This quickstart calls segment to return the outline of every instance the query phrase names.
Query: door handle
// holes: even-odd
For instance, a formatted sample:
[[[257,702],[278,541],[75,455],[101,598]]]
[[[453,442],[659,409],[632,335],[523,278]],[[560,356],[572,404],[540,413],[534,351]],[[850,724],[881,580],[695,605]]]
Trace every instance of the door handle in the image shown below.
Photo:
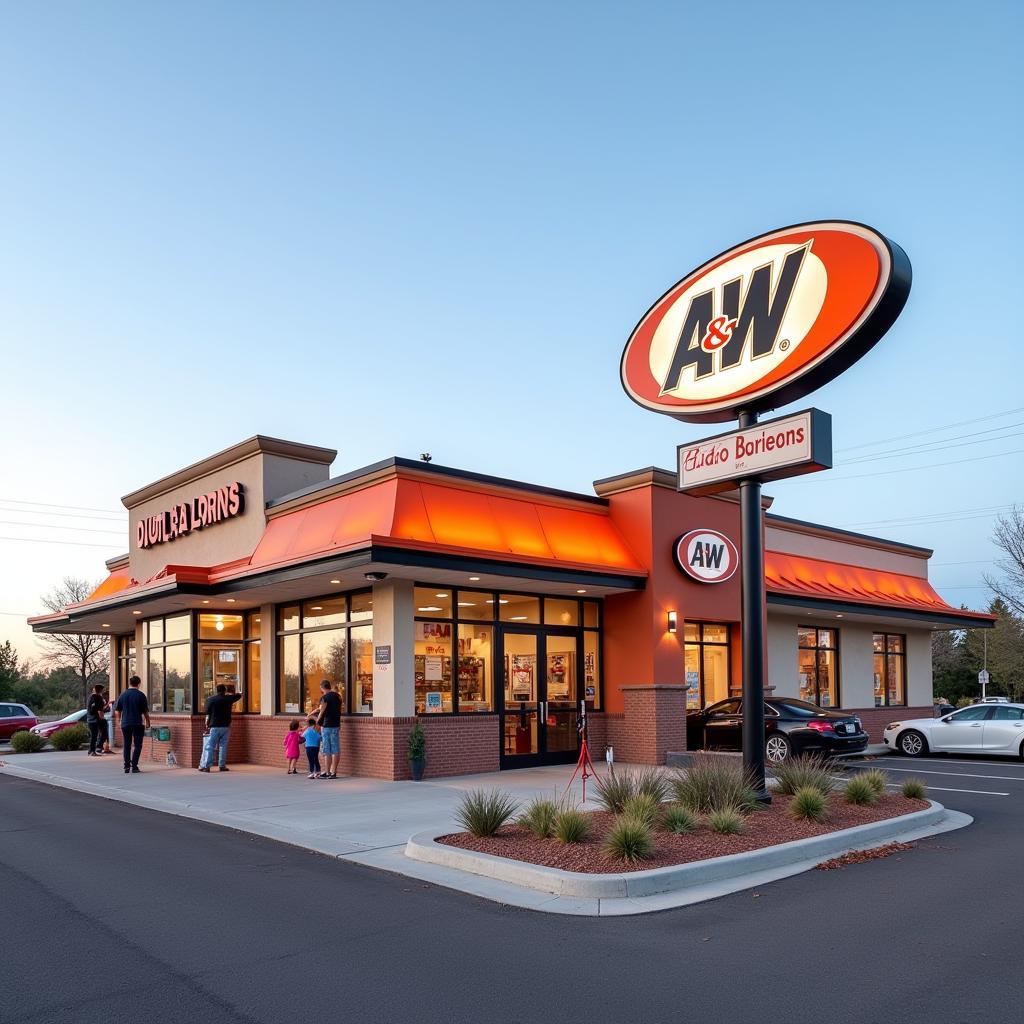
[[[981,723],[973,723],[970,728],[981,728]]]
[[[539,709],[539,713],[541,721],[546,721],[547,717],[547,702],[545,701],[538,702]]]

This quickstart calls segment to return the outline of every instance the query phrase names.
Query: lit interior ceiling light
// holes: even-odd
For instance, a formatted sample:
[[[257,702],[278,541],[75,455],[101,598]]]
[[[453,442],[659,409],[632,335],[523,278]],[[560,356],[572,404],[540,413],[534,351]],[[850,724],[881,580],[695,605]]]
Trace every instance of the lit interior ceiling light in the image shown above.
[[[587,589],[577,589],[577,594],[583,594],[587,593]]]
[[[329,582],[332,584],[337,585],[341,583],[342,582],[338,579],[331,579]]]
[[[475,602],[469,602],[461,601],[457,603],[458,607],[463,607],[461,608],[470,607],[475,607]]]
[[[512,621],[524,621],[529,617],[525,615],[519,615],[517,616],[511,616],[510,619]]]
[[[438,612],[442,611],[442,608],[435,606],[426,606],[422,607],[418,607],[416,611],[423,612]]]
[[[226,599],[226,603],[236,603],[236,599],[231,598],[227,598],[229,599]]]
[[[321,606],[312,606],[311,609],[313,611],[319,611],[323,610]]]
[[[448,598],[450,594],[446,593],[437,593],[436,592],[435,597],[440,598]]]
[[[468,576],[469,580],[475,582],[480,580],[481,578],[478,576]]]
[[[110,628],[110,624],[108,623],[101,623],[101,628]]]
[[[142,611],[140,610],[133,610],[132,613],[133,615],[140,616],[142,615]]]
[[[223,631],[225,627],[223,622],[219,619],[215,622],[215,627],[217,631]]]

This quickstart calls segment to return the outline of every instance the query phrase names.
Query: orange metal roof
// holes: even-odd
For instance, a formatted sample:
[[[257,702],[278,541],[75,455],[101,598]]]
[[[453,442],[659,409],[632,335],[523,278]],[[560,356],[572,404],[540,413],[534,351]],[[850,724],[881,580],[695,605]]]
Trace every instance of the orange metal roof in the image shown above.
[[[976,618],[992,622],[992,617],[984,613],[966,611],[950,605],[939,596],[926,579],[907,575],[772,551],[765,551],[765,579],[768,592],[821,600],[849,602],[874,606]]]
[[[83,604],[98,600],[115,595],[131,586],[133,582],[128,568],[126,567],[112,571],[82,603]]]
[[[646,572],[604,510],[592,510],[538,497],[521,497],[468,487],[396,477],[272,518],[246,569],[251,571],[377,543],[509,559],[637,574]]]

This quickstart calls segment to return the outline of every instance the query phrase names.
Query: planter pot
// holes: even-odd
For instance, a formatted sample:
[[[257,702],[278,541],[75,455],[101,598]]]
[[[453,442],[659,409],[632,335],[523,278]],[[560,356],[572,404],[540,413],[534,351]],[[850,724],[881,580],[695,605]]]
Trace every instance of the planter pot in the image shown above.
[[[425,758],[409,759],[409,762],[412,781],[421,781],[423,777],[425,768]]]

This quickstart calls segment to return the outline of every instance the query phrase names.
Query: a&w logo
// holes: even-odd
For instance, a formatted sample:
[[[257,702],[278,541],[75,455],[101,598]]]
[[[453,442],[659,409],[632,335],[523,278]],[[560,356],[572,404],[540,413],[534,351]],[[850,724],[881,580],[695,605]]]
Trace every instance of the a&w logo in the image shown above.
[[[722,533],[707,529],[691,531],[678,538],[674,546],[674,560],[679,568],[694,579],[706,583],[718,583],[726,581],[735,573],[738,566],[738,552],[732,541]]]
[[[769,245],[727,260],[677,297],[654,335],[650,355],[650,370],[660,385],[660,394],[715,398],[747,386],[780,363],[804,338],[822,309],[827,286],[825,267],[813,252],[813,239],[801,245]]]

